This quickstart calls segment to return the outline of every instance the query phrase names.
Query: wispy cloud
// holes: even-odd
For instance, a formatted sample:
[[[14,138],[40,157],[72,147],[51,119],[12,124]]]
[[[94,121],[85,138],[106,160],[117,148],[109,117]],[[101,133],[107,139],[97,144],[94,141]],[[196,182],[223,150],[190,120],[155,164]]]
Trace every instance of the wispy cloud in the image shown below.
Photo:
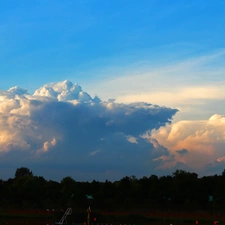
[[[106,79],[94,86],[87,86],[91,92],[96,93],[98,89],[98,94],[104,99],[110,98],[113,96],[119,102],[129,103],[139,101],[149,102],[155,104],[178,108],[181,113],[189,112],[189,116],[185,113],[186,119],[201,112],[203,114],[203,118],[206,118],[215,113],[216,113],[211,105],[213,101],[225,99],[224,89],[225,87],[225,81],[224,77],[225,69],[223,62],[225,56],[225,52],[222,50],[217,53],[177,60],[174,62],[170,61],[164,65],[157,64],[151,66],[147,66],[148,62],[145,62],[144,67],[140,64],[133,67],[129,70],[129,68],[124,68],[124,71],[119,71],[120,77]]]

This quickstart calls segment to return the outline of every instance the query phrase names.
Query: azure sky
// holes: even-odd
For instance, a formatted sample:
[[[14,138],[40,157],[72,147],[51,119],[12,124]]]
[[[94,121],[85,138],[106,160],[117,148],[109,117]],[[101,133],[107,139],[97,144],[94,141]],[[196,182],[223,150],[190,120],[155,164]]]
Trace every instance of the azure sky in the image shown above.
[[[64,176],[69,175],[81,180],[101,179],[118,179],[126,175],[133,175],[141,176],[155,174],[161,175],[179,168],[195,171],[202,175],[207,174],[220,173],[225,165],[225,91],[225,33],[224,29],[225,19],[225,0],[201,0],[197,1],[185,0],[164,1],[160,0],[111,0],[70,0],[60,1],[56,0],[30,1],[26,0],[16,1],[10,0],[0,2],[0,91],[0,160],[4,173],[0,174],[4,179],[12,175],[11,161],[18,159],[15,167],[24,165],[33,166],[33,170],[49,178],[60,179]],[[85,168],[81,161],[91,166]],[[24,155],[20,162],[17,156]],[[118,163],[110,165],[113,161]]]

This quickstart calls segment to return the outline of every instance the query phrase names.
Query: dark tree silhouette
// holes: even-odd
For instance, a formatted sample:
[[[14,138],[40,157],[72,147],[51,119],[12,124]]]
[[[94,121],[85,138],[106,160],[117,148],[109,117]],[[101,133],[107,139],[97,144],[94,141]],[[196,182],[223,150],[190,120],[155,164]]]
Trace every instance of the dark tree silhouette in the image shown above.
[[[15,178],[17,178],[27,176],[33,176],[33,174],[31,170],[26,167],[20,167],[19,169],[18,167],[15,173]]]
[[[42,177],[35,176],[29,168],[21,167],[16,170],[14,179],[0,180],[0,203],[2,208],[30,208],[55,209],[55,211],[64,209],[69,206],[82,211],[87,209],[90,205],[97,210],[134,210],[143,211],[151,209],[164,211],[183,210],[190,211],[205,210],[214,213],[225,209],[225,169],[221,175],[207,176],[199,178],[197,174],[183,170],[176,170],[170,175],[159,177],[155,175],[146,176],[139,179],[134,176],[126,176],[119,180],[112,182],[108,180],[104,182],[97,181],[85,182],[75,181],[72,177],[68,176],[64,178],[59,182],[50,180],[46,180]],[[86,195],[93,195],[93,202],[88,202]]]

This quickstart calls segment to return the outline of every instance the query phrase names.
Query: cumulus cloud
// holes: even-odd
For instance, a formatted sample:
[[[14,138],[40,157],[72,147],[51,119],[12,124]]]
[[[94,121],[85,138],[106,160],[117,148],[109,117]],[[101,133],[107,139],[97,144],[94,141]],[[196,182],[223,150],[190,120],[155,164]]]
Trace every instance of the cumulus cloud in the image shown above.
[[[83,91],[82,90],[81,86],[77,85],[79,84],[74,84],[71,82],[67,80],[65,80],[65,81],[57,83],[53,83],[47,84],[43,86],[34,92],[34,96],[42,96],[49,97],[55,99],[56,99],[59,101],[65,101],[69,102],[71,101],[73,103],[80,102],[84,103],[85,102],[98,102],[101,100],[97,97],[96,96],[93,100],[89,94]]]
[[[1,156],[0,161],[12,160],[13,156],[17,155],[16,162],[19,163],[28,161],[33,164],[44,163],[49,167],[64,168],[69,166],[73,172],[75,170],[104,171],[114,171],[118,176],[118,170],[121,176],[130,174],[141,175],[150,175],[159,163],[154,159],[163,155],[169,156],[168,150],[162,146],[156,144],[157,140],[147,141],[143,134],[154,129],[157,130],[166,125],[171,123],[172,118],[178,110],[142,102],[130,103],[131,104],[116,103],[115,100],[101,101],[97,96],[92,97],[78,85],[66,80],[62,82],[47,84],[35,91],[33,95],[28,94],[27,90],[17,87],[10,88],[9,91],[0,91],[0,152]]]
[[[159,143],[169,150],[170,154],[174,156],[174,163],[179,162],[184,164],[195,170],[200,172],[207,171],[206,167],[211,167],[215,168],[215,164],[220,172],[220,168],[219,164],[224,162],[225,156],[225,116],[223,115],[215,114],[207,120],[201,121],[180,121],[173,124],[168,125],[157,130],[153,130],[149,136],[149,141],[153,138],[157,139]]]
[[[136,102],[127,104],[119,103],[114,99],[103,101],[96,96],[92,97],[78,85],[66,80],[62,82],[46,84],[35,91],[33,95],[29,94],[27,90],[16,86],[6,91],[0,91],[0,159],[1,165],[10,165],[15,161],[15,166],[36,165],[37,171],[44,168],[45,176],[53,171],[49,177],[53,176],[55,171],[62,176],[68,175],[75,176],[79,174],[81,179],[118,179],[123,176],[133,174],[139,176],[155,174],[167,174],[178,168],[190,170],[200,173],[220,173],[225,164],[225,115],[214,114],[207,120],[188,120],[171,123],[173,117],[179,110],[143,102]],[[55,176],[56,180],[60,178]]]

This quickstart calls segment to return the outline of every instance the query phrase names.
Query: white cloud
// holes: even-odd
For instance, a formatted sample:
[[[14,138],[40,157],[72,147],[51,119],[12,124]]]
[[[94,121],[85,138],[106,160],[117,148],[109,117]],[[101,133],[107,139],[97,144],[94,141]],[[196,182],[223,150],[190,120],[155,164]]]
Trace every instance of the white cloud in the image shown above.
[[[13,93],[15,95],[22,95],[27,94],[27,90],[19,87],[17,86],[13,87],[8,90],[8,93]]]
[[[44,96],[56,99],[60,101],[69,101],[78,100],[81,102],[86,102],[93,101],[93,100],[89,94],[85,92],[83,92],[81,88],[78,84],[74,84],[71,82],[67,80],[65,80],[65,81],[57,83],[55,83],[47,84],[40,88],[34,92],[34,96]]]
[[[92,151],[90,154],[90,156],[93,156],[102,151],[100,150],[94,150],[96,151]]]
[[[0,149],[1,157],[0,162],[5,162],[16,155],[16,163],[30,163],[40,165],[44,163],[51,167],[62,167],[66,166],[77,167],[81,170],[87,170],[106,171],[120,171],[121,176],[129,174],[132,170],[137,175],[147,174],[154,169],[154,165],[161,163],[152,161],[153,159],[165,153],[167,149],[159,148],[154,148],[153,145],[140,136],[147,131],[159,128],[170,122],[178,110],[141,102],[129,104],[117,103],[113,100],[103,101],[96,97],[92,97],[87,93],[83,91],[81,87],[68,81],[63,82],[47,84],[35,91],[34,95],[29,95],[26,90],[17,87],[1,92],[0,99]],[[97,154],[99,157],[89,157]]]
[[[209,171],[210,167],[211,171],[219,170],[224,162],[225,136],[225,116],[216,113],[207,120],[183,120],[171,124],[172,117],[176,114],[177,110],[148,103],[140,102],[126,104],[117,102],[113,99],[102,101],[96,97],[92,97],[79,86],[68,81],[45,85],[36,91],[34,95],[29,95],[26,90],[16,87],[0,93],[0,145],[1,163],[12,162],[16,156],[15,166],[21,163],[30,163],[37,166],[46,166],[46,174],[49,167],[56,169],[70,167],[71,171],[81,171],[78,173],[93,173],[97,177],[101,175],[110,173],[119,176],[133,174],[140,176],[154,174],[167,174],[178,168],[192,170],[196,172]]]
[[[129,142],[133,143],[138,144],[137,139],[136,138],[132,136],[128,136],[127,139]]]

